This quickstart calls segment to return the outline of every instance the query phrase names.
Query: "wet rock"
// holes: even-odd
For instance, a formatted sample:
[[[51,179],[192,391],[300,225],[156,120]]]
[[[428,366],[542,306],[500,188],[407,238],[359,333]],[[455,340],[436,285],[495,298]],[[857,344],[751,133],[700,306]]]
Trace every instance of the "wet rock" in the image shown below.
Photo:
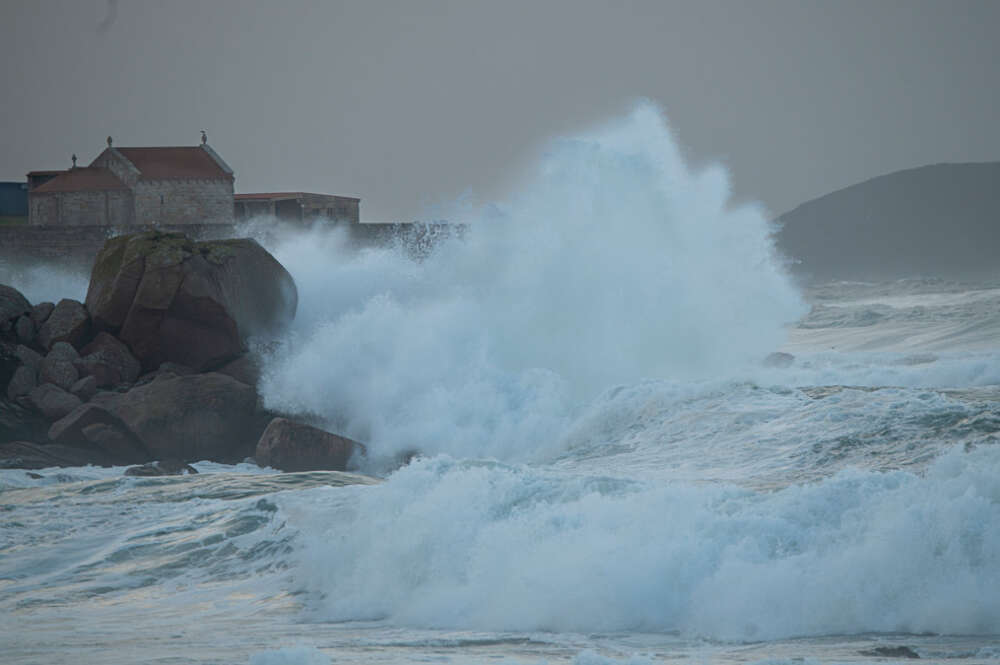
[[[139,362],[131,353],[126,345],[111,335],[105,332],[101,332],[87,345],[82,350],[81,357],[75,364],[76,369],[83,375],[94,376],[98,387],[114,386],[124,383],[134,383],[137,379],[141,370],[141,366]]]
[[[45,383],[36,387],[28,394],[28,398],[37,411],[50,421],[60,420],[82,404],[80,398],[51,383]]]
[[[80,432],[91,448],[101,451],[117,464],[132,464],[148,460],[150,456],[136,436],[120,423],[109,423],[100,422],[87,425],[81,428]]]
[[[53,443],[72,446],[85,446],[88,442],[82,432],[85,427],[95,424],[103,424],[115,426],[122,429],[127,428],[119,418],[106,409],[94,404],[81,404],[65,416],[53,423],[48,429],[47,439]]]
[[[89,400],[96,394],[98,387],[96,378],[93,376],[85,376],[77,381],[70,389],[70,393],[78,397],[85,402]]]
[[[156,372],[178,376],[185,376],[197,373],[197,370],[188,366],[173,362],[168,361],[161,364]]]
[[[90,331],[90,318],[85,308],[80,302],[69,299],[63,299],[54,308],[51,314],[39,330],[36,337],[37,343],[46,350],[50,350],[56,342],[66,342],[76,348],[80,348],[86,341]]]
[[[125,470],[124,475],[131,476],[150,477],[172,475],[196,474],[199,472],[195,468],[180,460],[172,459],[151,462],[138,466],[131,467]]]
[[[18,342],[22,344],[31,344],[34,339],[35,333],[35,327],[29,315],[23,315],[17,319],[14,328]]]
[[[125,393],[101,393],[93,400],[118,417],[134,432],[153,458],[177,458],[191,460],[210,459],[220,461],[238,460],[250,452],[263,427],[256,412],[256,394],[254,389],[227,376],[215,373],[185,376],[162,376],[148,384],[135,386]]]
[[[32,308],[28,300],[16,289],[6,285],[0,284],[0,330],[11,330],[13,326],[14,321],[24,314],[30,314]]]
[[[79,374],[73,362],[79,359],[79,355],[73,347],[66,342],[58,342],[53,345],[52,349],[42,360],[39,367],[38,378],[38,384],[50,383],[68,391],[79,378]]]
[[[32,367],[37,372],[40,368],[43,356],[37,352],[23,345],[18,345],[15,350],[15,354],[20,363]]]
[[[914,650],[906,646],[900,646],[891,647],[887,646],[873,647],[873,649],[860,651],[860,655],[877,657],[896,658],[919,659],[920,657]]]
[[[30,313],[31,318],[36,330],[38,330],[48,319],[55,307],[55,304],[50,302],[42,302],[33,307]]]
[[[19,365],[7,386],[7,396],[12,400],[29,394],[37,385],[37,373],[35,369],[26,365]]]
[[[333,470],[343,471],[354,452],[365,454],[365,447],[360,443],[305,424],[297,423],[284,418],[275,418],[270,422],[258,441],[254,457],[260,466],[268,466],[285,471]]]
[[[29,400],[9,400],[0,398],[0,442],[17,441],[44,441],[49,425],[48,421],[30,406]]]
[[[261,370],[256,360],[249,354],[245,354],[220,368],[216,372],[228,375],[241,382],[251,386],[257,386],[261,374]]]
[[[0,444],[0,468],[38,469],[52,467],[96,465],[101,466],[109,466],[108,461],[99,452],[58,445],[40,445],[36,443],[25,441],[13,441]]]
[[[128,345],[145,370],[151,371],[166,360],[190,366],[199,371],[216,367],[242,354],[249,336],[273,334],[292,320],[298,302],[294,281],[284,268],[253,240],[241,239],[205,242],[195,242],[181,234],[150,232],[110,239],[96,258],[86,301],[97,329],[113,332]]]

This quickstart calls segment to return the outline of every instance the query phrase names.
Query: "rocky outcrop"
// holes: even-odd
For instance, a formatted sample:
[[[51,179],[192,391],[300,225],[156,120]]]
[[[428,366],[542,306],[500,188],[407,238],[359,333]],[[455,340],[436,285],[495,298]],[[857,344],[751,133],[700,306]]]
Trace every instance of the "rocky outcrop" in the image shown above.
[[[86,305],[70,299],[33,306],[15,289],[0,286],[0,445],[6,445],[0,460],[22,460],[25,465],[94,464],[143,464],[154,459],[238,461],[251,454],[266,425],[275,415],[261,410],[255,387],[261,371],[246,349],[252,337],[264,341],[290,323],[297,305],[296,288],[288,272],[252,239],[196,242],[180,234],[146,233],[109,239],[94,265]]]
[[[348,462],[355,453],[365,454],[365,447],[360,443],[305,424],[297,423],[279,416],[270,422],[257,443],[255,454],[256,462],[262,466],[269,466],[284,471],[345,470]]]
[[[168,360],[202,370],[215,368],[241,355],[250,336],[274,334],[292,320],[297,306],[297,292],[291,276],[270,254],[251,239],[196,242],[180,234],[151,232],[111,239],[97,256],[86,300],[97,329],[111,332],[128,345],[146,371],[152,371]]]
[[[185,376],[164,375],[147,384],[134,387],[126,393],[100,393],[91,401],[118,417],[138,439],[153,459],[178,458],[188,460],[210,460],[227,461],[242,459],[252,448],[262,427],[257,411],[257,396],[254,389],[227,376],[215,372]]]

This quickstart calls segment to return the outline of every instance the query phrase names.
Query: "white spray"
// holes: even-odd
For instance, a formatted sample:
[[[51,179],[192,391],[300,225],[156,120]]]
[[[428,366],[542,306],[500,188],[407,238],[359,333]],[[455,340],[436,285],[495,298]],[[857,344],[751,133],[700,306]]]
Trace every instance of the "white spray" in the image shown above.
[[[339,249],[337,239],[300,238],[275,249],[300,286],[300,317],[295,338],[271,366],[262,388],[271,406],[315,412],[346,434],[370,442],[376,454],[389,455],[407,449],[510,460],[534,458],[553,448],[578,407],[606,388],[647,378],[703,378],[728,373],[780,346],[786,325],[803,314],[803,303],[774,258],[767,215],[757,207],[728,208],[729,180],[720,167],[693,172],[685,163],[658,109],[643,103],[626,116],[580,136],[556,140],[510,200],[463,219],[471,224],[463,241],[448,243],[419,265],[389,250],[358,253]]]

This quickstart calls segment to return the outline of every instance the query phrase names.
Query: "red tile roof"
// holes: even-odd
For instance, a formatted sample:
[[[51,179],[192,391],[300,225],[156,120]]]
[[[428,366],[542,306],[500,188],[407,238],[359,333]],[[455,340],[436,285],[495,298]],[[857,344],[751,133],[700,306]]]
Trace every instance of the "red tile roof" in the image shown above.
[[[232,175],[226,172],[208,152],[200,147],[145,147],[131,148],[123,147],[116,150],[131,162],[141,173],[140,178],[146,180],[173,179],[173,178],[232,179]]]
[[[101,167],[78,167],[64,172],[45,183],[33,189],[32,193],[42,193],[89,190],[113,190],[126,189],[127,185],[109,170]]]

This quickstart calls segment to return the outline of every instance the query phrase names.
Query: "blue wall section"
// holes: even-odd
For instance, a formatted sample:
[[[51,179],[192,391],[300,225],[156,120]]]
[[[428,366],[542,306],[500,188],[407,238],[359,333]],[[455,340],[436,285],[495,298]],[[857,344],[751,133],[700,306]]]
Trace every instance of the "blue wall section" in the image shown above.
[[[0,182],[0,216],[28,216],[28,209],[27,184],[24,182]]]

